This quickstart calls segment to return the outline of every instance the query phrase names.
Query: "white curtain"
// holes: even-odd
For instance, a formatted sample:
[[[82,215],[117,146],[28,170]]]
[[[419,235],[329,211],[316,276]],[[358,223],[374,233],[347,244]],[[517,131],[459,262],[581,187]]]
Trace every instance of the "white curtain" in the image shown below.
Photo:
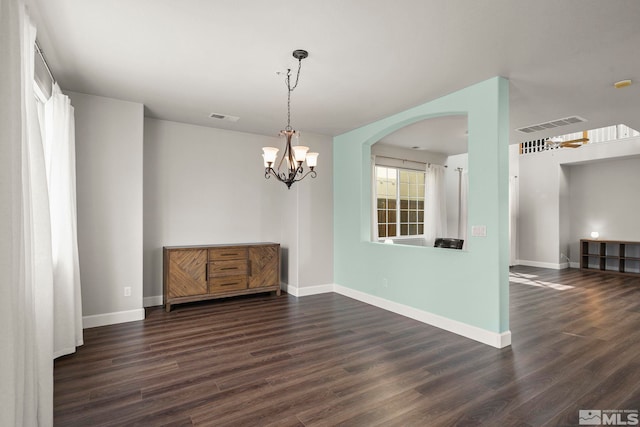
[[[510,252],[510,261],[509,265],[512,266],[516,265],[517,253],[517,227],[518,205],[518,185],[517,176],[513,176],[509,178],[509,230]]]
[[[48,426],[53,424],[53,320],[52,307],[53,283],[50,218],[43,150],[33,90],[35,28],[27,15],[23,4],[17,0],[0,0],[0,54],[3,74],[0,80],[0,114],[1,186],[0,220],[2,224],[1,257],[4,305],[2,312],[2,336],[0,372],[0,415],[5,425]]]
[[[428,164],[425,172],[425,203],[424,224],[425,246],[433,246],[435,239],[439,237],[447,237],[446,193],[445,182],[445,168],[440,165],[436,165]]]
[[[468,206],[468,172],[463,170],[460,174],[460,193],[459,216],[459,223],[458,238],[464,240],[463,249],[467,249],[467,228]]]
[[[76,197],[74,112],[68,97],[63,94],[56,82],[53,86],[51,98],[44,105],[44,146],[52,228],[51,232],[54,291],[53,305],[54,309],[54,358],[75,352],[76,346],[83,345],[82,315],[79,262],[77,240],[77,220]]]
[[[376,163],[376,156],[372,154],[371,159],[371,216],[371,241],[378,242],[379,238],[378,231],[378,225],[377,202],[377,196]]]

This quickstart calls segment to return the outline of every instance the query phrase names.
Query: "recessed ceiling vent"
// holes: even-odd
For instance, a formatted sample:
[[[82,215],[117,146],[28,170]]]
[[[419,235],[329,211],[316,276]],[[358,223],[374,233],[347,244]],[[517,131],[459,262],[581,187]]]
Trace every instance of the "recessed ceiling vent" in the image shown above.
[[[228,121],[233,122],[237,122],[239,119],[239,117],[228,115],[221,114],[217,113],[210,113],[209,117],[214,119]]]
[[[570,117],[564,118],[525,127],[517,129],[515,130],[525,133],[531,133],[559,127],[565,126],[578,123],[586,122],[587,120],[578,116],[572,116]]]

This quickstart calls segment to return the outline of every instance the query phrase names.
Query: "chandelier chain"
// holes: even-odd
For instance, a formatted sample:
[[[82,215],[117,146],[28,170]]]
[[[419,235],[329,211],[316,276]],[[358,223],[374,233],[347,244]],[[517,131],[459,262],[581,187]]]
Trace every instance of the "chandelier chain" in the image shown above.
[[[291,69],[287,69],[286,85],[288,89],[287,110],[287,125],[285,130],[289,131],[293,130],[290,124],[291,114],[291,110],[290,106],[291,102],[291,92],[298,86],[301,69],[301,59],[299,59],[299,63],[295,83],[292,88],[290,80],[291,76]]]

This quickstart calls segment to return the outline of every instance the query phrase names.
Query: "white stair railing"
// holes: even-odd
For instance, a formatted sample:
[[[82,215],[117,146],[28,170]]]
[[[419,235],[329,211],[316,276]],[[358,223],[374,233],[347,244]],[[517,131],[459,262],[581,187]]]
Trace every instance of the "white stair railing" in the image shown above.
[[[599,143],[640,136],[640,132],[622,124],[620,124],[587,131],[588,144]],[[546,144],[547,138],[529,141],[520,144],[520,154],[524,155],[549,150],[560,149],[562,147],[551,147]],[[564,141],[568,141],[580,139],[584,137],[584,132],[577,132],[558,136]]]

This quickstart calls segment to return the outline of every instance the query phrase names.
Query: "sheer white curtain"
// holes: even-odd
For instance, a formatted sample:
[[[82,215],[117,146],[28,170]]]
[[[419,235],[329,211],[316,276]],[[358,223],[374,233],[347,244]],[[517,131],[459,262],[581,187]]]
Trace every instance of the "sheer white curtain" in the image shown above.
[[[0,0],[0,52],[3,73],[0,82],[0,112],[1,188],[0,219],[2,224],[1,253],[4,306],[1,312],[2,356],[0,366],[0,416],[7,425],[48,426],[53,424],[53,323],[52,306],[53,282],[49,207],[43,150],[33,90],[35,28],[27,15],[23,4],[17,0]]]
[[[464,240],[463,249],[466,249],[467,245],[467,231],[468,201],[468,172],[463,170],[460,174],[460,195],[459,218],[459,223],[458,238]]]
[[[53,86],[51,98],[44,105],[44,146],[52,228],[51,232],[54,290],[53,306],[54,310],[54,358],[75,352],[76,346],[83,345],[82,315],[79,262],[77,240],[77,220],[76,197],[74,112],[68,97],[63,94],[56,82]]]
[[[425,175],[425,222],[424,226],[425,242],[425,246],[433,246],[435,239],[439,237],[447,237],[447,231],[446,197],[445,178],[445,168],[440,165],[427,164]]]
[[[377,196],[376,163],[376,156],[372,154],[371,159],[371,212],[371,241],[376,242],[379,240],[378,229],[377,201]]]

